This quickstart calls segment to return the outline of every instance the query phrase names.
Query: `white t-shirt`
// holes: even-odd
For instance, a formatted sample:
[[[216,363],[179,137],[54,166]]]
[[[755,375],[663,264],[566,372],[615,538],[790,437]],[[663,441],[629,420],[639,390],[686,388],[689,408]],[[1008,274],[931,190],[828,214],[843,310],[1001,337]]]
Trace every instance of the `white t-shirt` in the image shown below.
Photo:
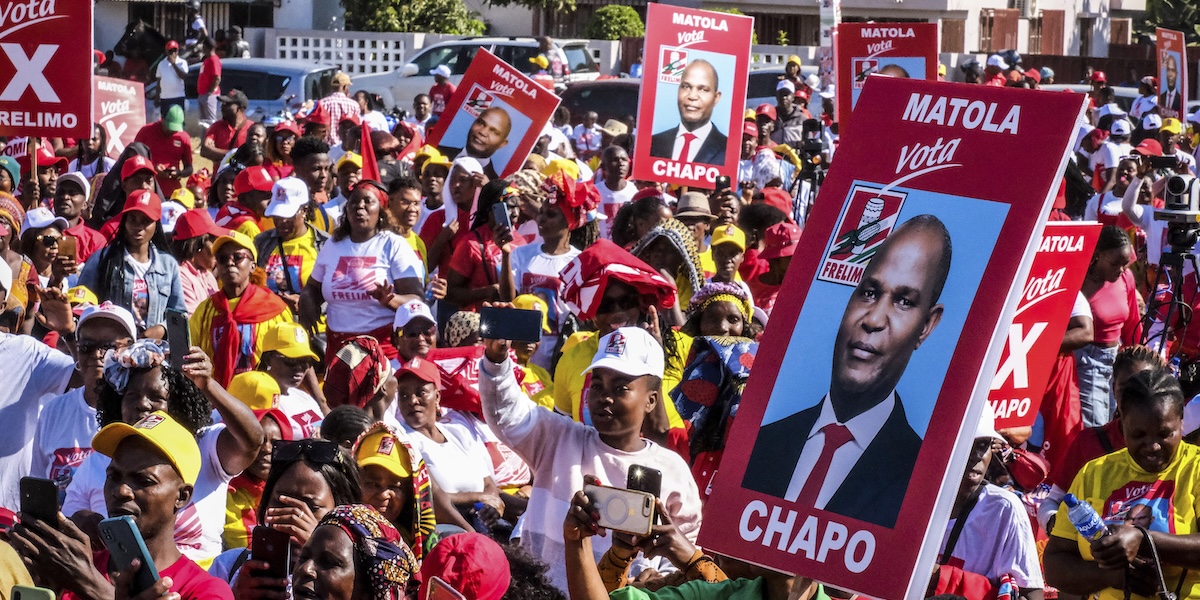
[[[169,57],[164,57],[158,64],[156,68],[156,76],[159,81],[159,98],[164,99],[176,99],[185,97],[185,86],[184,79],[177,74],[171,63]],[[174,63],[186,73],[188,69],[188,64],[184,59],[177,56]]]
[[[1086,316],[1090,318],[1092,315],[1090,305],[1086,297],[1082,292],[1078,292],[1070,314],[1069,318],[1073,318],[1081,316]]]
[[[348,199],[343,192],[339,192],[339,194],[322,205],[326,212],[329,218],[331,223],[339,224],[342,214],[344,206]]]
[[[423,197],[421,205],[421,213],[417,223],[412,230],[420,232],[428,218],[433,214],[445,210],[445,204],[436,208],[431,208],[427,206],[427,199]]]
[[[95,409],[85,401],[83,388],[79,386],[45,403],[40,415],[33,441],[32,476],[47,478],[55,482],[59,490],[58,501],[60,506],[65,499],[66,492],[75,471],[88,455],[92,453],[91,440],[99,430]]]
[[[174,539],[179,550],[191,560],[199,562],[217,556],[222,550],[222,534],[225,523],[225,510],[229,483],[235,475],[227,474],[221,464],[217,449],[218,434],[226,428],[222,423],[200,429],[196,437],[201,455],[201,468],[195,485],[191,502],[177,514]],[[62,512],[69,516],[81,510],[89,510],[107,518],[108,513],[103,490],[110,458],[100,453],[91,453],[79,466],[69,487]]]
[[[1102,194],[1094,195],[1090,198],[1085,206],[1084,221],[1096,221],[1100,215],[1114,217],[1118,217],[1122,214],[1121,197],[1116,195],[1111,191]]]
[[[1132,151],[1132,146],[1127,143],[1122,143],[1106,142],[1090,157],[1090,168],[1094,172],[1097,166],[1102,166],[1104,169],[1115,168],[1122,157],[1129,156]]]
[[[551,255],[542,251],[541,244],[530,244],[516,248],[512,253],[511,260],[515,284],[519,294],[535,294],[548,301],[550,332],[543,335],[541,344],[531,360],[538,365],[548,369],[562,321],[566,314],[567,308],[562,298],[562,283],[559,274],[581,251],[572,246],[568,252],[558,255]]]
[[[100,172],[99,167],[100,159],[89,164],[80,166],[78,159],[73,159],[69,164],[68,172],[78,172],[89,180]],[[104,156],[102,160],[104,167],[103,172],[109,172],[115,163],[114,159]]]
[[[1129,114],[1132,118],[1140,119],[1148,112],[1157,107],[1158,99],[1156,94],[1152,94],[1148,96],[1139,96],[1133,100]]]
[[[610,190],[604,181],[596,181],[596,187],[601,197],[599,209],[608,218],[600,222],[600,236],[611,241],[611,225],[616,214],[623,205],[631,201],[637,190],[636,186],[627,180],[624,189],[618,191]]]
[[[16,511],[20,508],[18,480],[31,473],[32,443],[38,423],[39,410],[52,396],[62,393],[74,371],[75,365],[71,357],[51,348],[29,336],[0,333],[0,383],[5,391],[0,396],[0,412],[3,416],[4,432],[0,437],[0,483],[0,507]]]
[[[367,332],[393,324],[395,312],[380,304],[369,292],[379,286],[392,286],[397,279],[414,278],[424,282],[424,266],[407,241],[392,232],[384,231],[362,243],[355,243],[348,237],[338,241],[331,239],[322,246],[309,278],[322,284],[323,296],[327,303],[327,322],[330,330],[343,333]]]
[[[460,424],[445,422],[440,422],[436,425],[446,438],[446,442],[439,444],[422,434],[414,431],[401,421],[402,426],[414,447],[424,459],[431,477],[436,481],[441,491],[448,493],[475,493],[484,491],[484,478],[494,476],[491,460],[484,445],[472,435],[470,431]]]
[[[1009,491],[986,483],[977,503],[970,513],[952,552],[949,564],[986,577],[995,585],[1001,575],[1011,575],[1020,588],[1041,589],[1044,583],[1039,564],[1038,554],[1029,518],[1019,499]],[[957,520],[952,518],[946,526],[941,548],[944,553],[946,540]]]
[[[290,419],[292,426],[292,439],[297,440],[315,437],[324,418],[319,405],[309,394],[298,388],[292,388],[287,393],[279,395],[276,406]]]
[[[600,150],[601,140],[601,130],[599,126],[594,124],[591,128],[586,128],[582,124],[575,126],[571,135],[571,140],[575,142],[577,151],[582,152],[594,152]]]
[[[390,128],[384,114],[378,111],[371,111],[361,115],[362,121],[366,122],[373,131],[390,131]]]

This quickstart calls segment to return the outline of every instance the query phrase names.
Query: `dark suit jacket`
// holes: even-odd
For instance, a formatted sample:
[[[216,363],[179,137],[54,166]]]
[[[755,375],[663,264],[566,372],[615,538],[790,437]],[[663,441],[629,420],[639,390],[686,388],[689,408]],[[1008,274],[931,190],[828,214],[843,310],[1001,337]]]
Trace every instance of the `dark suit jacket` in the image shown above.
[[[715,165],[719,166],[724,164],[727,144],[727,136],[719,132],[714,126],[705,140],[700,147],[692,163]],[[678,130],[678,126],[669,130],[654,134],[651,143],[650,155],[654,157],[672,159],[674,143]]]
[[[1168,93],[1165,91],[1159,95],[1159,105],[1166,110],[1179,111],[1181,102],[1180,93],[1177,88],[1169,107],[1168,104]]]
[[[893,529],[914,468],[922,441],[908,423],[898,395],[895,407],[882,428],[869,445],[825,507],[826,511]],[[785,496],[795,468],[812,427],[820,413],[821,405],[817,405],[761,428],[755,443],[742,484],[744,488],[781,498]]]

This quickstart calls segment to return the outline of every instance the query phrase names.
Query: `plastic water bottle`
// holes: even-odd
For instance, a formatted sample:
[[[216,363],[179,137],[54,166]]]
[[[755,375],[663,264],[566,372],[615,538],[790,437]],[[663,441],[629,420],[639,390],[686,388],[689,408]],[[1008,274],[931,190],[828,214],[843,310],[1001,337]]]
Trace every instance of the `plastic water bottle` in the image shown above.
[[[484,504],[481,502],[476,502],[470,514],[471,517],[470,522],[476,531],[485,535],[490,533],[490,529],[478,514],[484,508]]]
[[[1098,514],[1091,505],[1078,499],[1072,494],[1067,493],[1063,500],[1068,508],[1068,517],[1071,523],[1084,538],[1090,541],[1098,539],[1108,534],[1107,528]]]

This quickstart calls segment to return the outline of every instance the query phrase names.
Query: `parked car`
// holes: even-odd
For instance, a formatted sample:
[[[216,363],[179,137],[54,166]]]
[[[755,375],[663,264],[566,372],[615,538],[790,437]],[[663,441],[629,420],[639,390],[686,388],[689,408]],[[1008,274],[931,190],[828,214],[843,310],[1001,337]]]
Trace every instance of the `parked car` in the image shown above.
[[[598,115],[598,123],[603,124],[609,119],[622,120],[625,116],[637,114],[642,78],[612,78],[602,80],[578,82],[568,84],[562,93],[560,106],[566,107],[570,111],[572,124],[578,124],[582,122],[584,114],[589,111],[595,111]]]
[[[1116,104],[1117,103],[1123,110],[1128,111],[1131,107],[1134,100],[1139,96],[1137,88],[1133,87],[1114,86]],[[1084,84],[1052,84],[1039,86],[1039,89],[1046,91],[1063,91],[1065,90],[1085,94],[1089,93],[1092,89],[1090,85]]]
[[[784,75],[784,68],[766,68],[753,70],[749,73],[746,97],[746,108],[754,108],[764,103],[775,105],[776,101],[775,91],[779,81]],[[817,66],[801,66],[801,77],[806,78],[811,74],[817,74]]]
[[[296,60],[258,58],[244,59],[222,59],[221,91],[237,89],[245,93],[248,99],[247,116],[257,122],[286,110],[296,110],[307,100],[317,100],[323,96],[330,80],[337,70],[336,66],[317,64]],[[209,123],[200,123],[196,87],[201,64],[190,65],[185,84],[185,128],[191,135],[202,133]],[[147,97],[154,97],[157,92],[157,81],[147,85]],[[155,120],[156,110],[148,101],[147,120]]]
[[[429,90],[434,84],[434,77],[428,73],[440,65],[448,66],[452,74],[451,81],[457,86],[470,63],[481,48],[485,48],[507,63],[528,74],[532,74],[536,71],[530,60],[539,53],[539,44],[535,38],[522,38],[479,37],[437,43],[423,49],[398,71],[354,77],[352,90],[364,90],[378,94],[383,98],[385,106],[408,110],[414,97]],[[593,59],[585,41],[571,40],[555,41],[565,54],[571,73],[566,82],[596,80],[600,75],[599,68]]]

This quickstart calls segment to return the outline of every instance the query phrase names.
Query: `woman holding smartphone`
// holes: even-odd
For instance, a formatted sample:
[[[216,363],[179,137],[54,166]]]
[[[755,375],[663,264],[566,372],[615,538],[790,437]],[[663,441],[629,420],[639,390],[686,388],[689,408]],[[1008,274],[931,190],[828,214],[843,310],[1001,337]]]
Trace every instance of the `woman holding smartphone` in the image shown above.
[[[520,215],[520,194],[507,180],[491,180],[481,189],[470,232],[456,243],[450,260],[447,281],[446,301],[462,310],[475,312],[486,301],[509,301],[516,296],[511,257],[513,247],[519,244],[512,234],[512,225]]]

